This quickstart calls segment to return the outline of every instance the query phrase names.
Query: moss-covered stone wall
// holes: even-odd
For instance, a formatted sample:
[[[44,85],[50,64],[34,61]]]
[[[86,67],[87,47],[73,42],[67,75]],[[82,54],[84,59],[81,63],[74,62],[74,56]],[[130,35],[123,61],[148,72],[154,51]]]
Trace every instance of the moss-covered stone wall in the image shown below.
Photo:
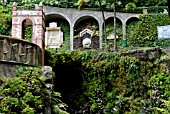
[[[70,113],[103,113],[107,114],[116,113],[122,114],[131,113],[137,114],[138,113],[168,113],[169,108],[170,96],[170,87],[168,86],[170,83],[170,65],[170,56],[165,54],[163,51],[158,48],[146,48],[142,49],[128,51],[115,53],[111,52],[104,52],[96,50],[86,51],[67,51],[58,53],[46,51],[46,65],[51,65],[56,75],[56,80],[55,78],[54,84],[59,92],[63,95],[63,100],[69,105],[68,109]]]

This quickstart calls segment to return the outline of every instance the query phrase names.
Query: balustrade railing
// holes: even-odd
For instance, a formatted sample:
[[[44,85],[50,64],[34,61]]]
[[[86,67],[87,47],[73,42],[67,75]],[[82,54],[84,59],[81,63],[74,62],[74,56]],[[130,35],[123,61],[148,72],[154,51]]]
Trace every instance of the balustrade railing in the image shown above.
[[[42,52],[41,48],[37,45],[33,43],[20,39],[14,38],[7,36],[0,35],[0,61],[4,61],[20,63],[31,65],[42,65]]]

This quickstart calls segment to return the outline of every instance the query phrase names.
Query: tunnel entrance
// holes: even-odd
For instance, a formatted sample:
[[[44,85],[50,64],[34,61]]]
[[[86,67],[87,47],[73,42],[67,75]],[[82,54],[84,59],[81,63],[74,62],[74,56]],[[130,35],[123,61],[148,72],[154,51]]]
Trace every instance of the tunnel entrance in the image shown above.
[[[62,101],[68,105],[68,112],[70,112],[70,114],[74,114],[75,112],[79,107],[76,101],[78,101],[82,96],[81,97],[83,79],[82,72],[80,71],[78,66],[75,66],[74,62],[73,64],[68,65],[56,64],[56,65],[53,70],[54,70],[55,74],[54,84],[55,88],[54,86],[55,91],[60,92],[62,97]]]

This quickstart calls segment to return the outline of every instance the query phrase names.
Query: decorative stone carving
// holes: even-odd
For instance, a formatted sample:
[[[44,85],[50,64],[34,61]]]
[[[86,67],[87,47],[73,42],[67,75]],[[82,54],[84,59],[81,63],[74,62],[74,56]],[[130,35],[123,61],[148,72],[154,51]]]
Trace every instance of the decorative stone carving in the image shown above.
[[[94,32],[89,29],[84,29],[84,30],[80,32],[80,37],[81,37],[85,34],[87,33],[90,34],[91,38],[92,37]]]
[[[53,22],[48,25],[51,27],[46,27],[45,40],[45,44],[46,48],[59,48],[63,42],[63,33],[60,28],[61,27],[57,27],[57,23],[55,22]]]

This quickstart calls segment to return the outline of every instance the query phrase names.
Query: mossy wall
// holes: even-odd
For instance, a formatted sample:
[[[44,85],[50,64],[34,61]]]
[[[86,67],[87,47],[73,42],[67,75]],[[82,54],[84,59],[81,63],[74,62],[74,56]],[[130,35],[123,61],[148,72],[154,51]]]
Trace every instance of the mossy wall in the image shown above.
[[[99,113],[110,114],[114,113],[119,114],[131,113],[135,114],[140,113],[164,113],[169,112],[170,92],[170,87],[168,86],[170,83],[170,77],[169,73],[170,69],[169,65],[170,61],[170,57],[164,53],[158,48],[150,48],[152,49],[137,50],[120,53],[106,52],[102,52],[94,50],[88,51],[67,51],[58,53],[46,51],[46,65],[52,65],[57,77],[61,78],[56,78],[56,82],[60,82],[63,86],[59,84],[56,88],[60,90],[64,97],[63,100],[68,104],[70,113]],[[141,57],[142,54],[146,55],[146,57]]]

